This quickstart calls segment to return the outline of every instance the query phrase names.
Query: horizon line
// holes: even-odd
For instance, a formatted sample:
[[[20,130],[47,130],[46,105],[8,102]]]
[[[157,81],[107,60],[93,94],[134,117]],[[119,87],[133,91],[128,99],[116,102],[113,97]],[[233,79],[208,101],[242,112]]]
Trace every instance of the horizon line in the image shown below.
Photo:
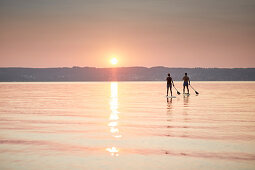
[[[26,69],[24,68],[33,69],[44,69],[61,68],[88,68],[105,69],[110,69],[127,68],[157,68],[161,67],[162,68],[167,68],[184,69],[254,69],[255,67],[175,67],[159,66],[148,67],[144,66],[130,66],[122,67],[124,66],[116,67],[101,67],[85,66],[73,66],[69,67],[65,66],[59,67],[24,67],[20,66],[22,67],[0,67],[0,69],[5,68],[22,68]]]

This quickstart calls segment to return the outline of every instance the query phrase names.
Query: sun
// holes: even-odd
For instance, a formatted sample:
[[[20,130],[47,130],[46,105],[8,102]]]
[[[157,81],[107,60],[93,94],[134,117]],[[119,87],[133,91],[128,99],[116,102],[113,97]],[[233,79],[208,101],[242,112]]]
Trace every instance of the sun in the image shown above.
[[[113,57],[110,61],[112,65],[116,65],[118,63],[118,59],[114,57],[114,59]]]

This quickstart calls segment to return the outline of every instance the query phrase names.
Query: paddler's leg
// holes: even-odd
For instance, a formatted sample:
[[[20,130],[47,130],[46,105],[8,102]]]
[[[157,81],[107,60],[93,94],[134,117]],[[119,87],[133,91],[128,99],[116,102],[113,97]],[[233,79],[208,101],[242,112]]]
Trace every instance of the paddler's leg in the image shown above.
[[[172,85],[170,85],[170,89],[171,95],[172,97]]]
[[[168,93],[169,87],[167,83],[167,85],[167,95],[168,97]]]

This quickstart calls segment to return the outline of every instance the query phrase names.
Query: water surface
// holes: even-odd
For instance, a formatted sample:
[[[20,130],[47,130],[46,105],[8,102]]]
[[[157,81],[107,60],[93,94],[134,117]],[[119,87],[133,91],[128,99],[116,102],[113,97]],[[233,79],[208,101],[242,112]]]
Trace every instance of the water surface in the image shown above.
[[[165,99],[166,87],[165,82],[70,82],[66,83],[0,83],[0,169],[42,170],[47,169],[164,169],[232,169],[255,169],[255,82],[192,82],[193,86],[201,94],[197,95],[191,90],[191,96],[178,95],[174,92],[177,98],[171,99]],[[181,82],[177,82],[176,87],[182,92]]]

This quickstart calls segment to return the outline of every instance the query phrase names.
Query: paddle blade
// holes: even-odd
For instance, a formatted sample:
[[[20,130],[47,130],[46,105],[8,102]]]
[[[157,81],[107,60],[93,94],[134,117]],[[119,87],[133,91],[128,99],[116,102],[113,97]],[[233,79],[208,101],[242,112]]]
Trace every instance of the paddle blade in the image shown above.
[[[199,93],[196,91],[195,92],[198,96]]]
[[[181,94],[178,90],[177,93],[179,96]]]

